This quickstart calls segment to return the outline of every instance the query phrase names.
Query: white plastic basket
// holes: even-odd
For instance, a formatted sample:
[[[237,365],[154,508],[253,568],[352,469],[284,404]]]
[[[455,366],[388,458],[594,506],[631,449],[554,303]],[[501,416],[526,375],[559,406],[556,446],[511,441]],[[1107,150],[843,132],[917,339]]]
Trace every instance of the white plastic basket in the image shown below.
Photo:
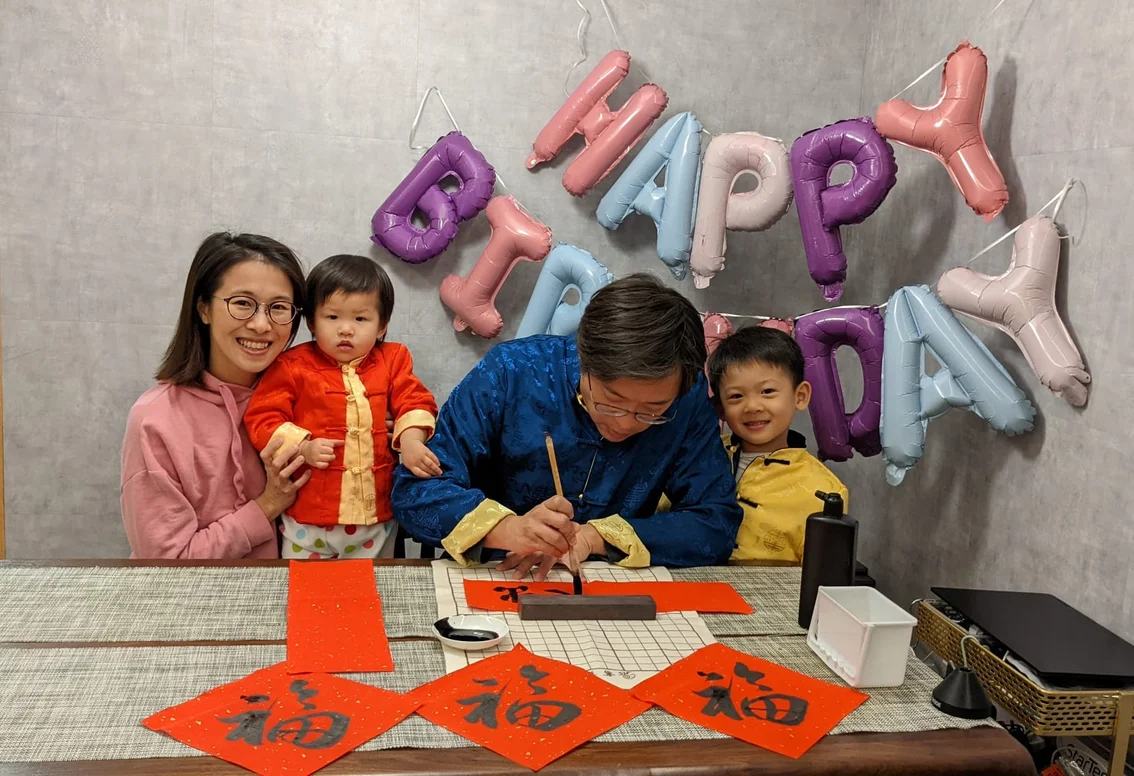
[[[851,687],[884,687],[901,685],[904,680],[912,632],[917,619],[872,587],[863,586],[841,587],[826,587],[820,586],[808,634],[808,646]]]

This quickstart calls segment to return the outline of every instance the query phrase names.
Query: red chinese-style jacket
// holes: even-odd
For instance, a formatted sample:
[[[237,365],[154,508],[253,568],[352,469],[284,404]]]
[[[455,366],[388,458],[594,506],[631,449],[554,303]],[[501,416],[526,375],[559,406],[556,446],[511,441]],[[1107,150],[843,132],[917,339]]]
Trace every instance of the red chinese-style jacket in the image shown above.
[[[245,413],[245,424],[254,447],[263,450],[275,437],[283,437],[285,447],[312,438],[340,439],[345,441],[328,469],[312,469],[311,480],[298,491],[297,501],[287,513],[300,523],[327,527],[338,525],[368,525],[391,519],[390,493],[395,457],[391,451],[385,419],[389,408],[394,417],[393,448],[397,451],[399,438],[407,428],[420,427],[432,434],[438,407],[431,393],[413,373],[411,355],[401,343],[379,342],[368,355],[349,364],[339,364],[310,341],[284,352],[261,377]]]

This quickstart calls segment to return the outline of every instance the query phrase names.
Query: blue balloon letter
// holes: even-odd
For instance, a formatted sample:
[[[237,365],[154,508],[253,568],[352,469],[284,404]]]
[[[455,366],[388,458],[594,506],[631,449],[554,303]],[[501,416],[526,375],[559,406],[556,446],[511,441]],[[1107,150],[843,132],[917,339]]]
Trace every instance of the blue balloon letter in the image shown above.
[[[647,215],[655,222],[658,232],[658,255],[677,279],[684,279],[688,272],[701,168],[701,124],[693,114],[686,112],[673,117],[654,135],[600,202],[596,214],[601,225],[610,230],[616,230],[631,212]],[[655,180],[664,169],[666,174],[664,187],[657,187]]]
[[[954,407],[968,408],[997,430],[1013,435],[1031,431],[1036,410],[995,357],[987,349],[925,285],[899,288],[890,299],[886,313],[883,363],[881,440],[887,467],[887,482],[896,486],[923,455],[927,421]],[[926,376],[924,368],[924,352],[927,347],[942,366],[934,375]]]
[[[594,293],[611,282],[614,277],[591,254],[570,244],[558,244],[547,256],[516,335],[519,338],[540,334],[569,335],[576,331],[584,310]],[[573,304],[562,302],[563,298],[569,288],[575,288],[580,294],[579,302]]]

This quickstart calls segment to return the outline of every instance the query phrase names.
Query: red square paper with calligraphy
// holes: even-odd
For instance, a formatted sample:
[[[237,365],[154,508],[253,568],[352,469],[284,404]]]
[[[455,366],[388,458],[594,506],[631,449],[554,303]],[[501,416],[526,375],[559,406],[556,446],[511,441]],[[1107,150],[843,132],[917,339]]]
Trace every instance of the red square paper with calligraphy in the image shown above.
[[[797,759],[870,696],[855,690],[823,682],[719,644],[712,644],[701,649],[634,687],[631,691],[638,699],[657,704],[673,715],[702,726]]]
[[[593,738],[628,721],[650,708],[629,693],[576,666],[535,655],[518,644],[509,652],[482,660],[419,688],[411,694],[424,703],[417,713],[434,723],[536,771]]]
[[[207,692],[198,697],[150,716],[141,723],[152,731],[163,732],[192,747],[265,776],[307,776],[394,726],[412,713],[420,703],[410,697],[325,674],[311,674],[300,677],[287,674],[283,662]]]

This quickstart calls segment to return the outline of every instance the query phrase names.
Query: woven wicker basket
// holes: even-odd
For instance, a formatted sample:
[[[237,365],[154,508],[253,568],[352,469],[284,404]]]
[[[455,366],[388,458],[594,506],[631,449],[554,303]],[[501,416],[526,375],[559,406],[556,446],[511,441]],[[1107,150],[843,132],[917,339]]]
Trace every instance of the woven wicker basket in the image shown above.
[[[976,640],[969,640],[964,647],[969,666],[977,675],[990,698],[1036,734],[1042,736],[1111,736],[1115,738],[1114,759],[1117,764],[1124,761],[1134,715],[1134,692],[1100,690],[1082,691],[1050,691],[1042,689],[1015,668],[1002,660]],[[966,632],[929,602],[919,601],[917,611],[918,624],[914,630],[918,639],[940,657],[956,665],[962,665],[961,641]],[[1112,773],[1122,773],[1112,765]]]

